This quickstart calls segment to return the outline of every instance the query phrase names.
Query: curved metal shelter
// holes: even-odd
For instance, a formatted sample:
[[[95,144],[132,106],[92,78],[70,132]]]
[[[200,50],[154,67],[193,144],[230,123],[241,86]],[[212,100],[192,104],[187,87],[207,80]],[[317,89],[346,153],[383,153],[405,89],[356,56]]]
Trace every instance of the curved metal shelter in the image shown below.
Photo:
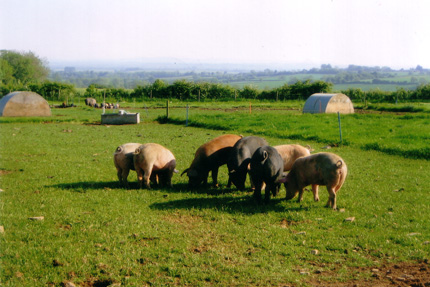
[[[51,111],[48,103],[43,97],[38,94],[33,92],[23,91],[17,91],[8,94],[0,100],[0,116],[9,117],[19,117],[42,116],[51,116]]]
[[[347,114],[354,113],[354,108],[352,103],[348,96],[344,94],[340,93],[335,94],[315,93],[308,98],[305,104],[303,109],[303,113],[336,113],[338,112],[343,114]]]

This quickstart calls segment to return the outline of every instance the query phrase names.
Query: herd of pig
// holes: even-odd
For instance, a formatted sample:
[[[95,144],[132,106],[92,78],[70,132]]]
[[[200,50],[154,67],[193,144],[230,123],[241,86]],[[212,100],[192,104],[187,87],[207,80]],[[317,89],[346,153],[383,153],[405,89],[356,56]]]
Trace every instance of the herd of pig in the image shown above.
[[[228,187],[233,183],[239,190],[244,190],[247,173],[249,174],[251,183],[254,190],[253,196],[257,201],[261,201],[261,190],[265,189],[265,202],[270,201],[271,194],[277,195],[283,182],[285,187],[287,200],[292,199],[298,194],[298,202],[302,200],[305,187],[311,185],[315,201],[319,201],[318,186],[326,186],[329,198],[326,206],[336,209],[336,193],[343,186],[347,173],[347,166],[342,158],[332,153],[323,152],[310,155],[309,149],[296,144],[274,146],[270,146],[265,139],[255,136],[244,137],[226,133],[204,144],[198,148],[190,167],[183,171],[182,176],[185,172],[189,179],[189,188],[207,184],[209,172],[211,172],[213,185],[218,186],[217,178],[219,166],[227,164],[229,174]],[[135,169],[141,189],[144,185],[149,189],[154,184],[171,187],[173,174],[178,172],[176,168],[176,160],[172,152],[161,145],[154,143],[141,144],[135,143],[127,143],[118,147],[114,154],[114,161],[120,184],[129,187],[127,179],[130,170]]]

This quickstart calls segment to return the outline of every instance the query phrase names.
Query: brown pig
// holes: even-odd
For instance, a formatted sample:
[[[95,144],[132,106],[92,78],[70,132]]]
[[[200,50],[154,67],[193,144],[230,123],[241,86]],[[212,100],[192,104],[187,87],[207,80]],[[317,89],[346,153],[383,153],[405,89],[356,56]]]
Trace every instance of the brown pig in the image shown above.
[[[207,181],[210,170],[211,171],[213,186],[218,186],[217,178],[219,167],[227,163],[231,150],[237,141],[243,137],[231,134],[226,134],[215,138],[199,147],[195,153],[195,156],[189,168],[183,171],[182,176],[185,172],[189,178],[189,187],[197,187],[202,183],[207,185]]]
[[[114,154],[114,163],[117,170],[117,174],[120,184],[128,188],[129,186],[127,179],[130,170],[135,170],[133,159],[133,154],[137,148],[142,144],[138,143],[127,143],[120,146],[118,146]]]
[[[176,160],[171,151],[161,145],[154,143],[148,143],[139,146],[135,151],[133,156],[135,169],[137,173],[139,183],[141,188],[145,185],[150,190],[150,180],[156,183],[156,176],[158,176],[160,185],[172,187],[171,180],[174,172],[177,172],[176,168]]]
[[[305,156],[309,156],[310,154],[310,150],[300,145],[294,144],[288,144],[286,145],[282,145],[274,146],[274,147],[282,157],[284,165],[283,172],[291,170],[292,167],[295,161],[299,158]]]
[[[304,189],[307,185],[312,185],[312,189],[315,201],[319,201],[318,188],[321,185],[325,185],[329,194],[329,198],[326,206],[336,209],[336,193],[342,186],[347,175],[347,168],[346,164],[342,158],[332,153],[326,153],[322,152],[297,159],[294,163],[290,171],[286,177],[279,181],[284,183],[286,190],[286,199],[288,200],[293,198],[299,193],[298,202],[302,200]]]

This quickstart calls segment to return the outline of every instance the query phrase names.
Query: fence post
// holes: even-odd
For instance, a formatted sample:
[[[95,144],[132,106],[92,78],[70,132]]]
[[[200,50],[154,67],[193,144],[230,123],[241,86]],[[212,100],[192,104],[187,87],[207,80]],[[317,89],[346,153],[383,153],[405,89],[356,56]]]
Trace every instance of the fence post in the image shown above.
[[[339,128],[340,140],[341,145],[342,143],[342,136],[341,123],[340,114],[338,111],[338,118]]]
[[[166,117],[168,120],[169,116],[169,102],[167,99],[166,110]]]
[[[103,102],[102,114],[105,114],[105,104],[106,106],[105,102],[105,98],[106,92],[104,89]]]

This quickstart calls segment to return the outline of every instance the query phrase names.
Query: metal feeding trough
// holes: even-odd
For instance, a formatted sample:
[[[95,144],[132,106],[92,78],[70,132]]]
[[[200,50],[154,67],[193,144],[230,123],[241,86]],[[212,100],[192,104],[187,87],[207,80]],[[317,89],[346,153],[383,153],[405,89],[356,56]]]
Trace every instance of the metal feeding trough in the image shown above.
[[[112,125],[132,124],[136,124],[140,123],[140,113],[128,113],[124,110],[120,110],[118,113],[104,114],[101,115],[101,124]]]

